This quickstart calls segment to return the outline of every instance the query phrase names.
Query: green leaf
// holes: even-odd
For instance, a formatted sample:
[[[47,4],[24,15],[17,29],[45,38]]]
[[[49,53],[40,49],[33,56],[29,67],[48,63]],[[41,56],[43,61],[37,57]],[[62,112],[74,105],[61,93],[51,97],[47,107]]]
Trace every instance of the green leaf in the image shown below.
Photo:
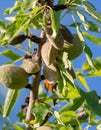
[[[26,9],[24,10],[32,9],[36,7],[36,4],[38,0],[33,0],[35,1],[31,0],[26,1],[22,2],[21,6],[22,4],[22,8]]]
[[[20,111],[17,115],[17,118],[18,116],[21,123],[26,117],[26,112],[24,111]]]
[[[60,24],[60,12],[56,12],[51,9],[50,8],[51,21],[52,21],[51,25],[52,25],[53,32],[52,37],[55,38],[59,30]]]
[[[62,95],[66,98],[74,98],[72,99],[80,97],[80,95],[76,88],[75,89],[75,84],[74,86],[71,82],[67,81],[66,86],[63,87],[62,91]]]
[[[63,105],[59,111],[61,113],[65,111],[71,110],[69,111],[75,111],[83,104],[84,100],[82,97],[78,97],[80,98],[76,98],[71,102],[70,102],[64,106]]]
[[[59,112],[55,110],[54,112],[54,116],[56,119],[58,123],[59,124],[64,125],[60,118],[60,116]]]
[[[64,4],[65,2],[65,0],[58,0],[58,4]]]
[[[94,66],[92,59],[92,53],[90,49],[86,44],[84,49],[85,55],[89,64],[92,68],[93,70],[97,70],[96,69]]]
[[[10,59],[14,61],[20,58],[21,58],[21,56],[17,54],[10,50],[6,50],[0,53],[0,54],[5,56]]]
[[[0,20],[0,32],[3,33],[5,32],[6,28],[6,23],[5,22]]]
[[[61,113],[60,116],[61,121],[64,123],[70,122],[73,118],[77,118],[78,116],[76,112],[74,111],[65,111]]]
[[[30,18],[28,17],[22,19],[21,17],[21,22],[19,21],[17,21],[15,27],[16,25],[16,29],[14,34],[12,38],[12,39],[16,36],[17,36],[22,32],[26,30],[29,26],[30,22]],[[10,38],[9,42],[11,40]]]
[[[101,57],[96,57],[98,58],[92,59],[94,65],[97,70],[101,69]],[[87,71],[91,70],[91,68],[89,64],[87,63],[89,62],[85,62],[82,67],[83,69],[83,70]]]
[[[98,45],[101,45],[101,38],[98,37],[90,34],[86,32],[83,32],[84,36],[89,40],[94,43]]]
[[[57,124],[56,123],[55,128],[54,130],[74,130],[69,124],[68,126],[66,125]]]
[[[49,114],[50,111],[48,105],[41,103],[37,103],[33,106],[32,110],[32,114],[35,115],[35,116],[38,121],[38,123],[40,123],[41,124],[45,118],[48,112]]]
[[[15,124],[13,124],[14,130],[25,130],[19,126]]]
[[[0,113],[2,116],[3,112],[3,108],[1,104],[0,105]]]
[[[11,14],[12,12],[16,12],[20,10],[21,7],[21,3],[17,2],[19,1],[16,1],[13,7],[9,8],[8,8],[4,11],[4,15]]]
[[[65,86],[64,86],[62,90],[62,95],[66,98],[78,98],[80,96],[78,92],[75,88],[71,90],[69,90],[69,85]]]
[[[90,113],[93,113],[99,115],[99,108],[100,108],[98,96],[96,92],[97,91],[93,91],[85,92],[82,90],[77,86],[76,86],[82,98],[84,98],[85,102],[86,100],[85,105],[89,106],[87,108],[89,109]]]
[[[99,13],[91,3],[87,1],[83,1],[82,9],[83,7],[85,11],[92,17],[96,20],[101,23],[101,13]]]
[[[69,74],[69,73],[66,68],[65,69],[63,65],[62,67],[62,65],[58,63],[57,65],[60,71],[60,75],[61,75],[64,82],[64,87],[66,84],[67,80],[69,80],[73,85],[74,83],[73,77]],[[60,81],[59,80],[59,82],[60,82]]]
[[[85,15],[80,12],[81,11],[76,11],[76,13],[82,22],[85,22],[86,21],[86,17],[84,16]]]
[[[99,70],[97,70],[93,72],[89,72],[87,75],[87,77],[94,77],[101,76],[101,69]]]
[[[31,13],[32,13],[31,19],[32,27],[34,27],[36,29],[40,29],[41,27],[42,21],[41,21],[43,17],[43,15],[41,11],[42,7],[37,7],[33,9]]]
[[[19,92],[19,90],[9,89],[8,90],[7,95],[4,103],[3,114],[4,119],[5,118],[9,116],[10,113],[13,108],[18,96]]]
[[[78,81],[89,91],[90,89],[83,75],[81,75],[83,74],[78,71],[76,71],[76,76]]]
[[[86,92],[85,97],[87,104],[90,108],[90,110],[92,110],[95,114],[99,115],[99,102],[98,104],[99,101],[98,96],[96,92],[97,91],[91,91],[87,93]]]
[[[89,28],[87,29],[93,32],[100,32],[100,25],[97,24],[91,21],[87,20],[88,26]]]

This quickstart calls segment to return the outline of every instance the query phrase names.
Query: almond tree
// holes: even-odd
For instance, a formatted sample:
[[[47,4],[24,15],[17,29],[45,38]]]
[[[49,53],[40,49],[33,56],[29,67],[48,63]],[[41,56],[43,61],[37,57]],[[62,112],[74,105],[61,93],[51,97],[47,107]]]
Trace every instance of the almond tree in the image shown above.
[[[40,130],[52,130],[50,129],[59,130],[82,130],[82,124],[87,123],[87,127],[84,129],[87,129],[92,126],[96,125],[98,130],[100,130],[101,124],[100,126],[101,120],[100,118],[101,114],[101,101],[99,96],[96,91],[91,90],[86,81],[86,78],[94,76],[101,76],[101,57],[97,57],[96,59],[92,59],[92,51],[86,43],[87,39],[96,44],[99,45],[101,44],[101,38],[91,35],[91,32],[95,33],[99,33],[101,20],[101,15],[96,9],[89,1],[85,0],[25,0],[16,0],[13,7],[7,8],[4,12],[5,17],[7,22],[0,20],[0,44],[3,48],[1,55],[5,56],[11,60],[11,62],[6,62],[0,68],[0,81],[4,86],[8,87],[7,95],[3,106],[1,106],[1,113],[4,118],[8,118],[9,115],[14,105],[17,100],[19,93],[21,89],[25,88],[30,91],[30,95],[25,100],[25,105],[22,104],[21,110],[18,114],[19,118],[19,122],[16,123],[11,126],[5,125],[4,129],[8,129],[21,130],[31,130],[35,129]],[[80,56],[83,52],[86,58],[80,69],[74,69],[74,65],[72,61]],[[67,20],[72,17],[72,21],[70,24]],[[66,22],[62,22],[65,18]],[[99,119],[95,118],[99,116]],[[92,21],[89,19],[94,19]]]

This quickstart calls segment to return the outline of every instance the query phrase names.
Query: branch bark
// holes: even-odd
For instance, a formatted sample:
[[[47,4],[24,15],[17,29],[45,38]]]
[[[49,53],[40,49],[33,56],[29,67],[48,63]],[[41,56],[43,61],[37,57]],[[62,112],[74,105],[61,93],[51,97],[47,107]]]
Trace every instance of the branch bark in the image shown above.
[[[38,98],[38,92],[39,86],[41,79],[40,72],[39,72],[34,75],[32,75],[32,79],[33,77],[32,81],[33,79],[31,87],[30,94],[29,102],[26,115],[26,121],[28,122],[33,119],[34,119],[34,117],[31,112],[33,105]],[[41,47],[42,45],[46,40],[45,32],[42,30],[40,38],[42,39],[40,42],[40,44],[38,44],[38,51],[37,52],[38,62],[40,66],[41,69],[41,63],[42,65],[41,58]],[[27,130],[32,130],[34,129],[29,126],[27,126]]]

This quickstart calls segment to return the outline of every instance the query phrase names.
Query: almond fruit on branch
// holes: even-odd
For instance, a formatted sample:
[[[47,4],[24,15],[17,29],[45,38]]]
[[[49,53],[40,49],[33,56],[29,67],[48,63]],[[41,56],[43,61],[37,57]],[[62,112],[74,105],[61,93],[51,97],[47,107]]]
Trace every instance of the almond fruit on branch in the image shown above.
[[[61,50],[62,49],[64,44],[64,40],[62,34],[60,30],[59,31],[56,36],[57,37],[54,37],[52,36],[53,32],[51,26],[49,26],[48,28],[47,26],[46,36],[48,40],[57,50]]]
[[[57,68],[55,65],[55,64],[52,64],[48,66],[44,66],[43,73],[45,78],[48,82],[53,84],[57,82],[56,81],[58,80],[58,78],[59,73]]]
[[[34,53],[29,54],[31,55],[26,55],[24,61],[23,59],[22,68],[24,68],[27,73],[32,75],[33,74],[34,74],[40,71],[41,68],[39,63],[38,50],[36,49],[34,49]]]
[[[28,59],[24,59],[22,65],[21,64],[22,68],[24,68],[25,71],[29,74],[34,74],[40,71],[40,67],[39,64],[30,58],[26,58]]]
[[[21,43],[27,39],[27,36],[23,34],[19,35],[11,39],[9,43],[11,45],[16,45]]]
[[[47,43],[44,43],[41,49],[41,53],[42,59],[47,66],[55,62],[55,60],[58,54],[58,50],[49,42],[45,42]]]
[[[16,45],[20,44],[26,40],[27,38],[31,40],[33,42],[37,43],[38,44],[42,42],[42,40],[39,36],[38,38],[36,35],[29,34],[31,35],[29,36],[22,34],[20,35],[19,35],[11,39],[9,43],[11,45]]]
[[[44,86],[48,92],[49,91],[55,92],[58,84],[57,82],[55,83],[49,83],[49,82],[46,78],[44,81]]]
[[[65,44],[71,43],[72,45],[73,36],[69,29],[65,26],[61,24],[60,26],[60,30],[62,34],[64,41]]]
[[[72,60],[80,56],[83,51],[83,47],[81,43],[81,41],[78,35],[79,34],[73,34],[73,38],[72,42],[64,42],[64,44],[63,49],[59,51],[60,56],[62,54],[60,53],[67,52],[68,54],[68,59],[71,60]],[[58,56],[59,58],[59,55]]]
[[[9,64],[5,65],[0,66],[0,82],[5,86],[11,89],[20,89],[25,87],[28,83],[29,74],[27,73],[26,72],[22,67],[17,66]]]

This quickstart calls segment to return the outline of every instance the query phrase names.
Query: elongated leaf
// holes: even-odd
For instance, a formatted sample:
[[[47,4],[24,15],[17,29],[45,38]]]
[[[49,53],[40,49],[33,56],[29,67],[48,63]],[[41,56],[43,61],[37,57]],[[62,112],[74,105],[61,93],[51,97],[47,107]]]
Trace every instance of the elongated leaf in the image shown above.
[[[68,79],[73,85],[74,83],[73,77],[68,73],[70,72],[66,71],[66,69],[64,68],[65,67],[60,64],[58,64],[59,68],[60,69],[62,74],[64,78],[65,79],[67,80]],[[66,81],[65,80],[65,82],[66,82]]]
[[[50,111],[48,105],[46,105],[42,103],[36,103],[34,107],[32,109],[32,114],[34,114],[35,115],[37,120],[41,123],[43,122],[43,118],[44,120],[45,118],[48,112],[49,114]]]
[[[78,92],[75,88],[71,90],[68,91],[68,87],[70,86],[64,86],[62,90],[62,95],[66,98],[78,98],[80,96]]]
[[[89,30],[93,32],[100,32],[100,25],[97,24],[92,21],[88,20],[87,21],[87,22],[89,25],[88,31]]]
[[[61,121],[64,123],[70,122],[72,119],[73,118],[77,118],[79,116],[75,113],[77,112],[71,111],[64,111],[66,112],[62,112],[60,116]]]
[[[16,30],[12,38],[16,37],[17,36],[22,32],[24,31],[29,27],[30,19],[31,18],[27,17],[23,19],[22,20],[20,24],[20,22],[16,23],[16,26],[19,26],[16,28]],[[17,25],[17,24],[18,24],[19,25]],[[9,41],[10,43],[10,40]]]
[[[19,92],[19,90],[9,89],[8,90],[7,95],[5,101],[3,111],[3,116],[4,118],[8,117],[10,113],[13,108],[18,96]]]
[[[59,12],[55,12],[52,10],[50,10],[51,19],[52,23],[51,25],[52,25],[53,32],[52,36],[54,37],[52,38],[55,38],[59,30],[60,22],[60,13]]]
[[[8,8],[4,11],[4,15],[11,14],[13,12],[19,11],[21,7],[21,3],[20,3],[17,1],[16,1],[13,7],[9,8]]]
[[[84,10],[88,12],[87,13],[91,16],[96,20],[101,23],[101,13],[99,13],[91,3],[87,1],[83,1],[84,6],[83,4],[82,8],[86,9]]]
[[[5,56],[10,59],[14,61],[20,58],[21,58],[21,56],[17,54],[10,50],[6,50],[0,53],[0,54]]]
[[[13,124],[14,130],[25,130],[19,126],[15,124]]]
[[[97,70],[93,72],[89,72],[87,75],[87,77],[92,77],[101,76],[101,69],[99,70]]]
[[[42,7],[37,7],[33,9],[32,12],[32,16],[31,20],[32,26],[36,29],[40,29],[41,27],[41,21],[40,21],[43,17],[43,15],[41,11]]]
[[[0,114],[2,114],[3,113],[3,109],[1,103],[0,105]]]
[[[71,102],[62,107],[61,108],[59,111],[60,113],[66,111],[70,110],[71,111],[76,111],[83,103],[84,99],[81,97],[74,99],[73,102]]]
[[[82,75],[83,74],[78,71],[76,71],[77,79],[89,92],[90,89],[85,79],[84,80],[84,76]]]
[[[58,111],[54,111],[54,115],[56,119],[59,124],[64,125],[60,118],[60,115]]]
[[[35,8],[36,4],[38,0],[33,0],[35,1],[31,0],[26,1],[22,2],[22,7],[26,10]]]
[[[6,28],[6,23],[5,22],[0,20],[0,31],[1,33],[5,32]]]
[[[85,97],[86,101],[91,110],[96,114],[99,115],[99,109],[98,96],[96,92],[97,91],[91,91],[87,93],[86,92]]]
[[[96,69],[94,66],[92,59],[92,53],[90,49],[86,44],[84,49],[85,55],[89,64],[92,68],[93,70],[97,70]]]
[[[99,113],[100,109],[99,111],[100,106],[98,102],[99,102],[98,99],[99,101],[97,93],[95,92],[97,91],[91,91],[87,92],[87,93],[82,90],[77,86],[76,86],[82,98],[85,98],[83,99],[87,102],[86,103],[89,108],[88,108],[91,112],[92,113],[99,115]]]
[[[90,34],[86,32],[82,33],[85,34],[83,35],[87,37],[86,38],[90,40],[92,42],[98,45],[101,45],[101,38],[98,37]]]
[[[76,113],[73,111],[65,111],[61,113],[61,116],[70,116],[78,118],[76,117],[78,117]]]
[[[82,22],[85,22],[86,18],[80,11],[76,11],[76,13]]]
[[[97,70],[101,69],[101,57],[96,57],[98,58],[92,59],[94,65]],[[89,64],[87,63],[89,62],[85,62],[82,67],[85,71],[87,71],[91,70],[91,68]]]

